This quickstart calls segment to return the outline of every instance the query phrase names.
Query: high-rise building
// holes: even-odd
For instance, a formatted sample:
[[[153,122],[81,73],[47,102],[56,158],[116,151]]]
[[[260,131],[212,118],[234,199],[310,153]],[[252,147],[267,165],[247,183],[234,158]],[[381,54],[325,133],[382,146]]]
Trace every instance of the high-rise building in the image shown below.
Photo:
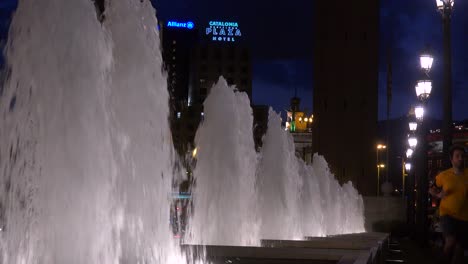
[[[203,103],[212,87],[218,80],[221,75],[226,79],[229,85],[234,85],[240,91],[246,92],[251,99],[252,93],[252,78],[251,55],[248,47],[243,44],[241,27],[238,22],[230,22],[210,21],[206,24],[197,25],[193,22],[169,21],[160,24],[160,30],[164,63],[168,79],[168,88],[170,95],[170,103],[171,109],[170,117],[173,140],[176,150],[182,154],[194,148],[193,142],[198,125],[204,119]]]
[[[238,90],[247,93],[250,99],[252,95],[252,80],[251,57],[250,50],[244,43],[241,28],[239,22],[230,22],[210,21],[204,27],[202,37],[200,42],[194,50],[192,55],[193,67],[192,91],[191,95],[194,103],[202,103],[209,93],[209,89],[217,82],[220,76],[223,76],[227,81],[229,85],[235,85]]]
[[[188,104],[189,89],[190,83],[191,54],[198,41],[198,30],[193,22],[188,22],[168,21],[160,23],[160,35],[162,46],[162,52],[164,64],[164,67],[167,73],[168,88],[170,95],[171,105],[174,112],[180,112],[183,106]]]
[[[376,139],[378,93],[379,7],[379,0],[366,0],[364,1],[317,1],[314,8],[315,45],[314,50],[314,94],[313,98],[314,116],[313,147],[315,152],[324,155],[329,164],[332,171],[341,182],[351,180],[360,193],[366,195],[375,194],[377,189],[376,149],[375,151]]]

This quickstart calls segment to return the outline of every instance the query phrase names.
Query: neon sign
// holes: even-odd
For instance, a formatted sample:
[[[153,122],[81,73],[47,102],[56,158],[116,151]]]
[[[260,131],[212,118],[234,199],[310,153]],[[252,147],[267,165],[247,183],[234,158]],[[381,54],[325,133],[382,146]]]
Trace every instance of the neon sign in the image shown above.
[[[242,36],[241,29],[240,31],[239,26],[237,22],[226,22],[214,21],[210,21],[209,23],[209,27],[206,28],[206,35],[210,37],[212,41],[229,42],[235,42],[238,38]]]
[[[192,29],[195,27],[194,23],[190,21],[188,22],[184,22],[171,21],[167,22],[167,27],[181,28]]]

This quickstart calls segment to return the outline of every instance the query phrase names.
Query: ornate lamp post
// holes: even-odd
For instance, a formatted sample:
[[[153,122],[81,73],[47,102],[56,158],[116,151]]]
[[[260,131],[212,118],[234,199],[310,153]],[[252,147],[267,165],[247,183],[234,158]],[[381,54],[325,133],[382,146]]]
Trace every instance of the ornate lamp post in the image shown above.
[[[429,99],[432,89],[432,82],[429,77],[429,73],[432,67],[433,57],[426,49],[420,56],[420,66],[423,73],[424,73],[421,79],[417,81],[415,88],[416,95],[422,105],[415,108],[415,114],[417,119],[421,124],[417,134],[419,135],[420,143],[417,152],[418,154],[416,158],[416,168],[415,173],[418,181],[417,188],[418,186],[417,199],[417,208],[416,221],[421,240],[425,241],[428,226],[427,225],[428,184],[427,161],[426,128],[427,122],[423,122],[424,118],[424,111],[426,107],[427,100]]]
[[[442,126],[443,142],[444,166],[449,167],[448,153],[450,146],[452,143],[452,66],[451,43],[451,18],[453,11],[455,0],[436,0],[437,8],[442,17],[443,25],[443,66],[444,70],[443,79],[443,128]]]

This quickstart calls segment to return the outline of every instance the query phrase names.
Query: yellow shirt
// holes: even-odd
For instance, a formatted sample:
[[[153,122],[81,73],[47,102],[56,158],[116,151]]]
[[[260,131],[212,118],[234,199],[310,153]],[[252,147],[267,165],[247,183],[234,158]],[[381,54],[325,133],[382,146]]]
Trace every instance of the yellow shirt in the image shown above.
[[[463,174],[457,175],[454,172],[453,168],[441,172],[437,177],[436,175],[436,184],[438,187],[442,187],[446,194],[446,196],[442,198],[440,205],[440,215],[448,215],[460,220],[468,221],[468,169],[464,169]]]

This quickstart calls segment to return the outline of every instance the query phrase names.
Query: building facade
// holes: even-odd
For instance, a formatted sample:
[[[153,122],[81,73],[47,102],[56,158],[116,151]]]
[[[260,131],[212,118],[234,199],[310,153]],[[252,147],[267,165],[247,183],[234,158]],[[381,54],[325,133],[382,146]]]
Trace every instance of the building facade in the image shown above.
[[[289,131],[293,137],[295,148],[295,153],[297,157],[303,160],[309,165],[312,161],[313,156],[312,139],[313,141],[312,132],[312,125],[314,118],[312,114],[304,112],[300,107],[300,98],[296,97],[291,98],[291,102],[290,109],[286,112],[287,118],[285,125],[285,130]]]
[[[316,37],[314,47],[314,93],[313,98],[314,116],[313,145],[314,151],[324,156],[328,162],[331,170],[341,182],[351,181],[361,194],[368,195],[376,195],[376,160],[374,147],[376,143],[378,90],[379,12],[379,1],[373,0],[364,1],[317,1],[315,5],[314,24]]]
[[[170,119],[173,141],[176,151],[182,156],[194,149],[194,140],[198,125],[204,120],[203,103],[211,89],[221,76],[225,78],[229,85],[234,85],[236,89],[247,93],[250,99],[252,98],[252,67],[250,49],[244,45],[242,30],[238,22],[210,21],[206,23],[197,24],[191,21],[174,20],[161,22],[159,26],[165,71],[167,72],[167,83],[170,96]]]

